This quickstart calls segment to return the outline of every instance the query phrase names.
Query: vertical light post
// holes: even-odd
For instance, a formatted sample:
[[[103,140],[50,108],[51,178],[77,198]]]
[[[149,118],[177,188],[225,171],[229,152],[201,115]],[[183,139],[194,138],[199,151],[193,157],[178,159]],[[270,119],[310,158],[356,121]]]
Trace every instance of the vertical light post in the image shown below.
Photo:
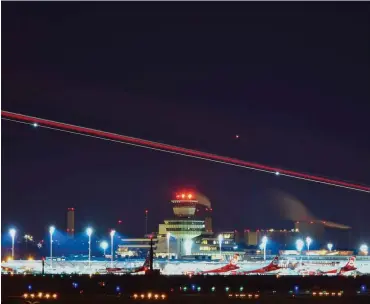
[[[309,237],[306,238],[307,251],[307,255],[309,256],[309,252],[310,244],[312,243],[312,239]]]
[[[332,243],[328,243],[327,246],[328,249],[331,253],[333,246],[333,244]]]
[[[167,247],[168,255],[168,259],[170,259],[170,239],[171,235],[169,231],[167,234]]]
[[[298,239],[296,242],[296,246],[297,252],[298,250],[300,254],[301,254],[304,244],[304,243],[302,239]]]
[[[88,250],[89,248],[88,253],[88,257],[89,267],[91,267],[91,236],[93,232],[93,229],[90,227],[86,229],[86,234],[87,234],[89,239],[88,240],[88,246],[89,244]]]
[[[266,252],[267,240],[268,242],[267,236],[263,236],[262,241],[262,246],[264,254],[264,262],[266,259]]]
[[[221,233],[218,237],[219,244],[220,254],[220,259],[222,259],[222,245],[223,237]]]
[[[9,231],[9,233],[12,239],[12,258],[14,261],[14,246],[15,240],[16,230],[13,228],[12,227]]]
[[[50,251],[51,269],[53,268],[53,262],[52,253],[53,237],[53,233],[55,232],[55,228],[54,226],[50,226],[49,228],[50,240]]]
[[[102,241],[100,244],[100,246],[103,250],[104,254],[103,252],[104,258],[106,255],[106,250],[108,247],[108,243],[106,241]]]
[[[111,240],[111,268],[113,268],[113,264],[114,254],[113,246],[114,236],[116,232],[115,230],[111,230],[110,234]]]

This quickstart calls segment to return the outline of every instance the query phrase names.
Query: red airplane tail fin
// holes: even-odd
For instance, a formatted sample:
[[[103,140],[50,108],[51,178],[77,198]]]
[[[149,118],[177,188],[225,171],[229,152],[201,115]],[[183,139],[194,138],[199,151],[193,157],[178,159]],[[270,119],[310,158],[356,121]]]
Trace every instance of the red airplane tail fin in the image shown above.
[[[271,262],[267,267],[277,267],[279,263],[279,256],[275,256],[273,260]]]
[[[232,259],[230,259],[229,265],[233,265],[233,266],[237,264],[239,256],[238,254],[235,254]]]
[[[356,269],[355,264],[356,258],[357,257],[354,256],[350,257],[350,258],[347,263],[344,267],[344,268],[349,269]]]

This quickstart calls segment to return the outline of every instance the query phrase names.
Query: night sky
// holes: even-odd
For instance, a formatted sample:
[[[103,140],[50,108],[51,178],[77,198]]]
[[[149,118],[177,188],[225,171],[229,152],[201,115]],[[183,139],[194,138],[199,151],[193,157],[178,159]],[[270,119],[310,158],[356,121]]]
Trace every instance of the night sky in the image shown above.
[[[2,109],[6,110],[200,150],[264,164],[362,184],[370,186],[370,44],[369,3],[289,3],[123,3],[36,3],[3,2],[2,7]],[[2,210],[2,230],[13,224],[26,232],[42,236],[50,223],[65,229],[65,212],[67,207],[76,207],[77,230],[91,224],[104,232],[122,219],[124,233],[130,236],[142,236],[145,230],[144,209],[149,208],[149,230],[157,230],[157,224],[172,214],[169,202],[174,191],[183,186],[194,187],[210,199],[213,205],[215,230],[254,228],[289,228],[293,225],[280,217],[278,210],[279,202],[271,194],[278,190],[297,197],[316,217],[352,226],[358,241],[370,240],[370,194],[296,180],[129,146],[2,121]]]

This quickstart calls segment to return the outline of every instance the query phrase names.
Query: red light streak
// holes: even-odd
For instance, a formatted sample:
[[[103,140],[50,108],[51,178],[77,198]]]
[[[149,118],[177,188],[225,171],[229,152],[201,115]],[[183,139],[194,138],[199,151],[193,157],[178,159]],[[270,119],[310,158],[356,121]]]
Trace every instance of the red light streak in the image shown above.
[[[2,118],[17,122],[21,122],[33,125],[34,123],[38,123],[38,127],[48,128],[71,133],[124,143],[142,147],[181,155],[231,165],[274,174],[281,176],[285,176],[336,186],[370,193],[370,187],[326,178],[298,172],[294,171],[276,168],[270,166],[258,164],[241,160],[185,148],[160,143],[108,132],[98,130],[44,119],[6,111],[2,111]]]

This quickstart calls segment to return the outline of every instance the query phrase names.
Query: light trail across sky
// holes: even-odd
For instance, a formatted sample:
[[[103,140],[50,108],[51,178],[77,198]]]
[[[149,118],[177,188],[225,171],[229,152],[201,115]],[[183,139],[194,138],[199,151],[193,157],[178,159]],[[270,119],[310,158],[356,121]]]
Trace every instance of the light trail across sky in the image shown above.
[[[121,143],[154,150],[180,155],[220,163],[250,169],[280,176],[284,176],[339,187],[370,193],[370,187],[326,178],[294,171],[277,168],[236,159],[232,158],[180,147],[160,143],[118,134],[98,130],[59,122],[1,110],[2,119],[10,121],[32,125],[39,127],[95,138]]]

